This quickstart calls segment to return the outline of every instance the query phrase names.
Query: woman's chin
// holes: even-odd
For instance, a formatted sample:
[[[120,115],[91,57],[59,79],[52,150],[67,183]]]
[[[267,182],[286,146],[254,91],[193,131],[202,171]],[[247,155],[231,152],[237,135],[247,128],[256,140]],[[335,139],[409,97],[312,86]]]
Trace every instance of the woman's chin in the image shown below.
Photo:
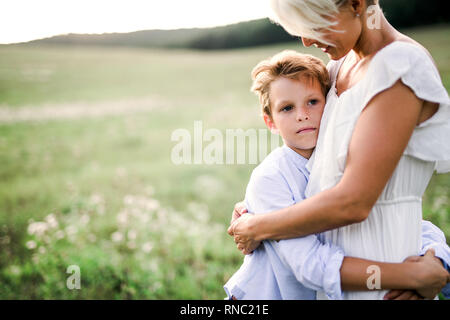
[[[344,52],[343,50],[338,50],[335,48],[331,48],[327,53],[328,57],[332,60],[339,60],[345,56],[347,55],[350,50]]]
[[[335,61],[339,60],[345,56],[345,54],[339,54],[333,53],[329,52],[331,53],[327,53],[328,57],[332,60],[337,60]]]

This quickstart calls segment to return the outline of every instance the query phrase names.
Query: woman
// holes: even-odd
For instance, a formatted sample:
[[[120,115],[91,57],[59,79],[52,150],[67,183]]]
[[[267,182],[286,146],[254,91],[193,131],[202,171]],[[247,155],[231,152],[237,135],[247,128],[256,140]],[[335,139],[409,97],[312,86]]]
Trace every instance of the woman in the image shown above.
[[[421,246],[421,197],[434,171],[450,172],[450,146],[446,140],[450,133],[450,100],[430,56],[418,43],[397,31],[389,24],[375,0],[271,0],[275,18],[290,34],[301,36],[304,46],[315,45],[327,53],[331,60],[328,67],[333,83],[328,95],[316,149],[309,167],[311,173],[306,194],[308,199],[288,208],[265,214],[253,215],[246,214],[233,222],[229,230],[241,252],[250,253],[265,239],[285,239],[323,232],[326,239],[343,248],[346,255],[380,261],[399,262],[410,256],[418,254]],[[386,291],[346,292],[345,299],[382,299]]]

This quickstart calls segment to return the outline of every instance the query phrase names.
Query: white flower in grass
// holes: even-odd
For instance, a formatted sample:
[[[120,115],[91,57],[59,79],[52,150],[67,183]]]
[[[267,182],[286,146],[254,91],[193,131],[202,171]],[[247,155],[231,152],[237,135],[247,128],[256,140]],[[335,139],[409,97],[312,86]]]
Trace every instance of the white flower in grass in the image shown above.
[[[45,220],[49,228],[54,229],[58,227],[59,225],[57,220],[54,214],[52,213],[45,218]]]
[[[149,222],[150,220],[150,215],[147,213],[142,214],[140,217],[140,221],[141,219],[142,224],[145,224]]]
[[[92,194],[90,198],[90,200],[91,204],[96,205],[102,204],[104,201],[103,197],[99,194]]]
[[[32,240],[30,240],[26,242],[26,247],[31,250],[36,248],[37,246],[36,242]]]
[[[133,240],[135,240],[137,237],[137,232],[134,230],[132,229],[128,231],[128,239]]]
[[[158,281],[154,283],[148,288],[152,291],[155,291],[160,289],[161,287],[162,289],[162,285],[161,282]]]
[[[135,201],[134,197],[131,195],[126,195],[124,198],[124,204],[127,205],[133,205],[133,204]]]
[[[88,224],[90,220],[90,218],[88,214],[83,214],[80,219],[80,222],[84,225]]]
[[[117,216],[117,222],[119,227],[123,227],[127,226],[128,222],[128,214],[126,213],[122,213]]]
[[[152,211],[156,210],[160,208],[160,202],[154,199],[148,199],[145,203],[145,209],[151,211]]]
[[[46,248],[42,246],[40,248],[39,246],[38,252],[43,255],[44,254],[47,252]]]
[[[28,234],[33,235],[40,236],[44,234],[48,229],[47,223],[43,222],[32,222],[28,227],[27,232],[28,230]]]
[[[16,265],[12,265],[9,270],[10,270],[10,273],[17,276],[18,275],[21,273],[20,267]]]
[[[151,242],[147,242],[145,243],[144,243],[142,247],[142,251],[145,253],[150,253],[153,248],[153,244]]]
[[[66,233],[68,236],[72,236],[76,234],[78,230],[77,227],[70,225],[65,228]]]
[[[123,239],[124,238],[122,233],[118,231],[114,232],[111,236],[112,241],[117,243],[122,241]]]
[[[63,230],[58,230],[55,234],[55,238],[58,240],[62,239],[63,237],[64,239],[65,234]]]

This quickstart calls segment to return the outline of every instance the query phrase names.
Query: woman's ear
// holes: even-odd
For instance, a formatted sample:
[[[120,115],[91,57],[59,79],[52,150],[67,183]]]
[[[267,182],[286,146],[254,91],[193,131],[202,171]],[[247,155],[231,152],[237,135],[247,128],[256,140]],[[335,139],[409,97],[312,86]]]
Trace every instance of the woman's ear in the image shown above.
[[[362,16],[367,3],[367,1],[365,0],[350,0],[350,8],[356,17],[357,16]]]
[[[279,130],[277,129],[275,124],[271,118],[268,114],[264,113],[263,115],[264,121],[266,125],[273,135],[274,134],[279,134]]]

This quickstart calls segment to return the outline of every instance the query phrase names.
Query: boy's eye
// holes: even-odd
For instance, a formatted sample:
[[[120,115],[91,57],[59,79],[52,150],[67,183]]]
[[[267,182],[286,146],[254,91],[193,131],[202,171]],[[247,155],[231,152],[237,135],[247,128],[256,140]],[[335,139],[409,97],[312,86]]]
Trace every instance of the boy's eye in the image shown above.
[[[316,99],[312,99],[308,101],[308,105],[316,105],[318,102],[318,100]]]
[[[290,105],[284,107],[279,111],[286,112],[292,110],[293,107]]]

